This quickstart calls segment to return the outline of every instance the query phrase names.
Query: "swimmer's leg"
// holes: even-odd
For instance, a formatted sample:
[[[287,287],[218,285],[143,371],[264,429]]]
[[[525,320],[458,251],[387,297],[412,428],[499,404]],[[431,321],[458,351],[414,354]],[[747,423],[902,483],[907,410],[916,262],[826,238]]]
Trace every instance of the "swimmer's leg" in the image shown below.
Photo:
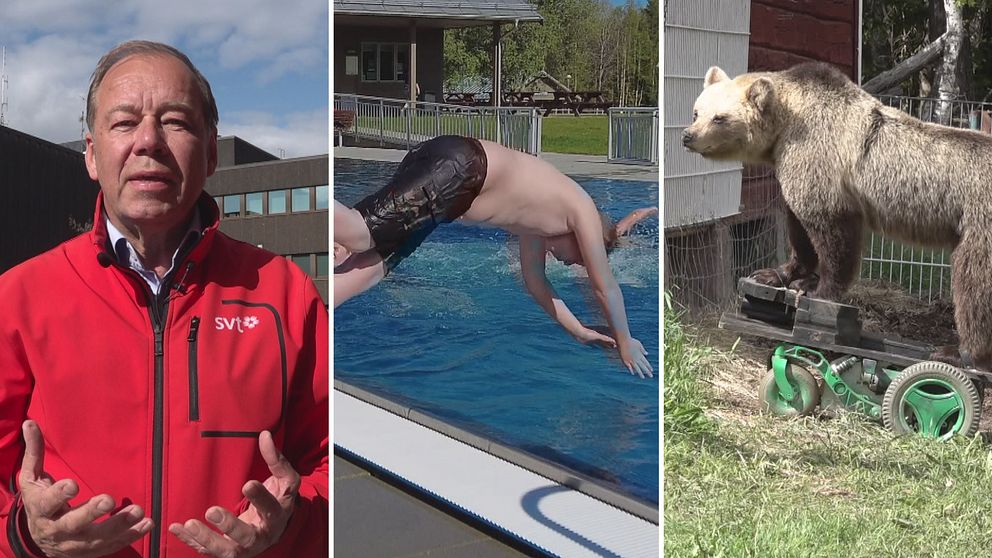
[[[374,251],[368,251],[352,255],[348,260],[334,270],[334,308],[355,296],[364,292],[377,284],[385,275],[385,267],[381,255]]]
[[[363,216],[359,211],[348,207],[335,200],[334,205],[334,242],[341,245],[350,252],[355,253],[366,252],[375,246],[371,234]]]

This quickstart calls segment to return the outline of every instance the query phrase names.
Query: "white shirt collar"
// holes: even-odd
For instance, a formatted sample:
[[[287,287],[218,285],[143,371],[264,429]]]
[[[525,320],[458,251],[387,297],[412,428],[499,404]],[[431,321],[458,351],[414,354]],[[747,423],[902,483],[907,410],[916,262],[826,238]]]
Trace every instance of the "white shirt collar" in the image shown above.
[[[152,270],[146,269],[134,247],[114,225],[104,210],[103,214],[108,233],[108,238],[114,255],[119,263],[136,271],[146,282],[150,286],[153,293],[158,295],[162,285],[162,279]],[[193,214],[186,233],[173,256],[170,268],[166,273],[165,277],[169,276],[175,267],[177,259],[187,246],[202,233],[202,226],[199,208],[194,206]]]

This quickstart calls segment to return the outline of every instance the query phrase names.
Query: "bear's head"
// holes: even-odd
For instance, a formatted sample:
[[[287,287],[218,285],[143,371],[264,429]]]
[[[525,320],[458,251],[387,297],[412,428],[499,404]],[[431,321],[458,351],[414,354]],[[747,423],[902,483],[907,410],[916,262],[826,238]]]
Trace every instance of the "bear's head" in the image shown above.
[[[773,105],[776,101],[775,86],[770,78],[755,74],[745,74],[731,80],[723,70],[714,66],[707,71],[704,81],[704,88],[694,104],[692,124],[683,132],[682,140],[685,147],[708,158],[722,160],[761,161],[771,139],[765,132]]]

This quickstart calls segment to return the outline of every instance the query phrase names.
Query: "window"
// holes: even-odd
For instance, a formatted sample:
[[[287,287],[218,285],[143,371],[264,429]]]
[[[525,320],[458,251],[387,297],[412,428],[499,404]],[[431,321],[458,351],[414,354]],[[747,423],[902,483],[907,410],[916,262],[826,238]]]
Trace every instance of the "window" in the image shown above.
[[[286,213],[287,209],[286,200],[286,190],[279,190],[277,191],[272,191],[268,192],[268,214],[281,214]]]
[[[328,209],[328,185],[316,186],[316,202],[315,209],[319,210],[324,209]]]
[[[362,81],[404,82],[408,79],[409,45],[404,43],[362,43]]]
[[[310,255],[308,254],[304,254],[300,255],[291,255],[290,258],[292,262],[302,269],[305,273],[309,275],[311,274]]]
[[[292,195],[291,208],[293,212],[311,211],[310,188],[294,188],[292,191]]]
[[[253,215],[263,215],[263,193],[248,193],[245,197],[245,203],[246,215],[250,216]]]
[[[316,256],[316,277],[328,277],[328,273],[329,257],[328,253],[317,253]]]
[[[241,210],[240,212],[241,200],[240,195],[232,195],[223,197],[223,217],[235,217],[240,216]]]

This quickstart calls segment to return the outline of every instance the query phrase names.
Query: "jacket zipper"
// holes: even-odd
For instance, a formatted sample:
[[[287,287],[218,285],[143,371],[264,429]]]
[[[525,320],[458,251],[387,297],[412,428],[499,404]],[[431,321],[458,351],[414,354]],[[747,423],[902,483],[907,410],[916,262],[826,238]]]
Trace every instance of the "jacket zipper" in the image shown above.
[[[150,288],[145,283],[146,293],[149,298],[149,309],[154,335],[154,385],[153,414],[152,471],[152,488],[151,501],[153,528],[150,534],[150,558],[158,558],[160,551],[162,503],[162,486],[163,466],[162,462],[163,444],[163,387],[164,365],[164,324],[163,311],[167,313],[168,299],[161,307],[159,297],[153,294]]]
[[[168,310],[168,296],[163,300],[154,293],[142,277],[132,269],[116,264],[121,269],[138,281],[142,287],[148,302],[149,316],[153,331],[154,363],[153,390],[153,425],[151,486],[151,517],[153,524],[149,537],[150,558],[160,557],[162,501],[162,477],[163,429],[164,324]],[[168,285],[170,281],[163,281],[163,285]]]
[[[200,420],[199,407],[198,380],[198,343],[197,339],[200,320],[199,316],[194,316],[191,321],[187,340],[189,344],[188,355],[189,385],[189,421],[194,422]]]
[[[170,292],[173,287],[172,279],[173,273],[164,277],[161,284],[164,289],[165,298],[152,292],[151,288],[137,272],[116,262],[114,265],[138,281],[144,291],[148,304],[150,321],[153,329],[154,361],[152,466],[151,477],[152,484],[151,495],[151,518],[154,526],[149,534],[149,558],[159,558],[162,532],[161,528],[162,504],[163,449],[164,345],[164,326],[167,319]],[[186,262],[184,275],[181,281],[184,281],[192,267],[192,262]],[[180,285],[175,289],[184,295],[186,290]],[[192,245],[186,255],[193,250]],[[202,239],[202,234],[196,241]]]

